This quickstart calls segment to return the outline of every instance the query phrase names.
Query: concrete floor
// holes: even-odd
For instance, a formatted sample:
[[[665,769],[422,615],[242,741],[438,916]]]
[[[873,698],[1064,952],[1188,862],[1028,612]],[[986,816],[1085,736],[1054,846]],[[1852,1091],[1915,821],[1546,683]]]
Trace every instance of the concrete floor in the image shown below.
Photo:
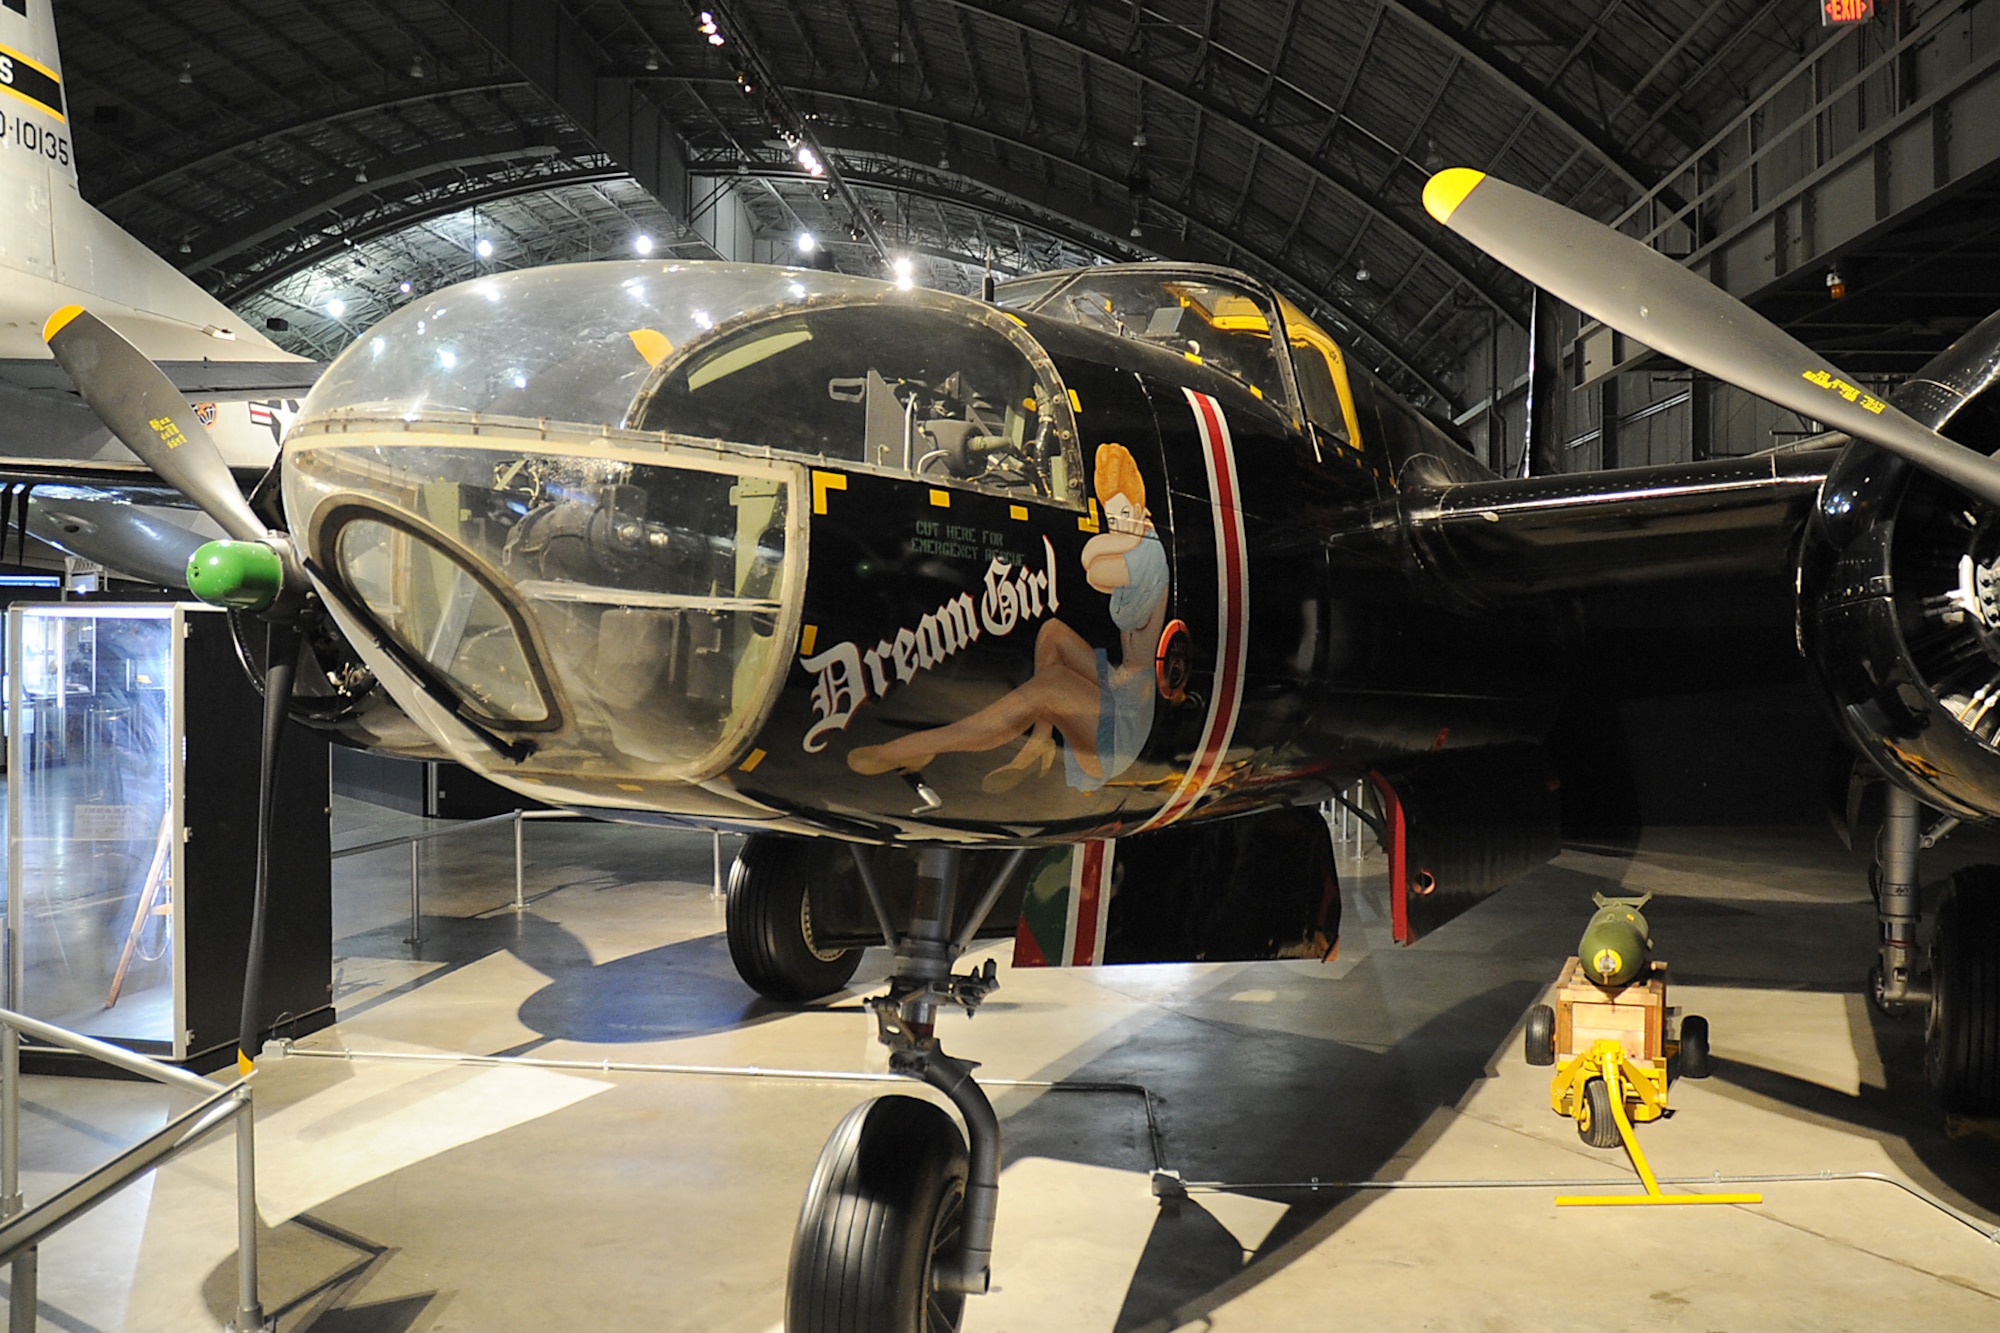
[[[1657,834],[1635,852],[1573,850],[1410,950],[1391,946],[1365,865],[1348,867],[1345,939],[1337,962],[1011,972],[976,1021],[948,1020],[945,1042],[993,1078],[1127,1084],[1129,1090],[997,1092],[1007,1138],[994,1294],[968,1305],[969,1330],[1545,1329],[1554,1326],[1723,1330],[1995,1327],[2000,1306],[2000,1134],[1991,1123],[1946,1124],[1922,1086],[1920,1023],[1878,1019],[1859,996],[1874,929],[1861,869],[1820,830]],[[528,826],[529,913],[511,913],[511,842],[504,826],[441,841],[427,857],[422,948],[408,947],[407,855],[393,851],[336,863],[338,1023],[257,1075],[265,1300],[288,1333],[402,1333],[406,1330],[775,1330],[790,1234],[811,1162],[841,1114],[879,1089],[866,1083],[384,1059],[461,1053],[862,1073],[885,1067],[854,1000],[882,974],[873,954],[849,996],[800,1012],[763,1005],[734,978],[705,835],[574,824]],[[1640,1131],[1661,1176],[1874,1171],[1911,1183],[1977,1219],[1987,1234],[1879,1181],[1769,1184],[1756,1208],[1556,1209],[1556,1189],[1314,1190],[1282,1182],[1579,1180],[1630,1190],[1624,1156],[1587,1149],[1547,1104],[1547,1075],[1520,1058],[1520,1021],[1573,947],[1594,890],[1655,891],[1654,934],[1675,972],[1674,1002],[1711,1020],[1717,1076],[1675,1086],[1676,1117]],[[226,1141],[167,1168],[59,1236],[41,1257],[44,1329],[214,1329],[234,1311],[233,1157]],[[160,1122],[173,1096],[127,1084],[36,1077],[27,1086],[25,1162],[31,1202]],[[1155,1165],[1231,1186],[1163,1210],[1148,1188]],[[335,842],[352,844],[417,822],[343,803]]]

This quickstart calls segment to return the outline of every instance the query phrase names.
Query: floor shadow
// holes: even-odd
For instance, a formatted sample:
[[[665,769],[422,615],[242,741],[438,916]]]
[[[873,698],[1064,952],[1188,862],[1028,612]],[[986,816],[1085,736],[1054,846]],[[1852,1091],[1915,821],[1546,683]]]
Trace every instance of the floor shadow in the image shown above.
[[[525,1026],[551,1040],[612,1044],[648,1042],[753,1026],[799,1009],[774,1003],[752,993],[736,973],[722,933],[652,948],[608,963],[556,972],[549,985],[526,999],[517,1016]]]
[[[1329,1181],[1393,1178],[1423,1153],[1445,1120],[1437,1112],[1461,1103],[1490,1070],[1490,1061],[1540,987],[1530,980],[1508,980],[1471,995],[1437,1014],[1385,1048],[1340,1034],[1374,1022],[1361,1014],[1329,1016],[1329,1036],[1307,1036],[1218,1021],[1213,1018],[1166,1011],[1087,1064],[1065,1074],[1066,1081],[1139,1082],[1151,1090],[1170,1165],[1189,1179]],[[1244,1254],[1229,1232],[1190,1199],[1157,1217],[1115,1327],[1120,1332],[1174,1326],[1212,1306],[1216,1291],[1246,1276]],[[1044,1097],[1022,1108],[1004,1122],[1007,1160],[1039,1156],[1103,1166],[1105,1142],[1078,1140],[1076,1107],[1065,1099]],[[1349,1192],[1329,1190],[1300,1198],[1294,1192],[1268,1194],[1288,1209],[1258,1250],[1269,1257],[1312,1230],[1349,1199]],[[1251,1259],[1257,1281],[1276,1271],[1269,1259]],[[1351,975],[1340,984],[1362,992],[1371,978]]]

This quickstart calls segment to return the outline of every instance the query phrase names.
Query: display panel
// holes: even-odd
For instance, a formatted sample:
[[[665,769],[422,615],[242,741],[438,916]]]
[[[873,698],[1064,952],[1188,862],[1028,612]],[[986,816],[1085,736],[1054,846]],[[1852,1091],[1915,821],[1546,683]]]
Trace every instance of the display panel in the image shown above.
[[[173,1051],[181,1025],[176,980],[181,811],[176,646],[180,619],[174,606],[110,607],[37,605],[13,607],[8,615],[8,854],[8,912],[20,953],[21,1011],[85,1034]]]

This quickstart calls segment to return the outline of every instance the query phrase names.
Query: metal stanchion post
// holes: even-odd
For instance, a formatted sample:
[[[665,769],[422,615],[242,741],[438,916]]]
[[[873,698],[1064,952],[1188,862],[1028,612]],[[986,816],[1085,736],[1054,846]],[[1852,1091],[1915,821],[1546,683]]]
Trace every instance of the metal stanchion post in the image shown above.
[[[514,874],[515,894],[514,909],[517,913],[525,911],[524,890],[523,835],[524,812],[518,809],[514,812],[513,829],[514,851]]]
[[[238,1310],[230,1328],[235,1333],[262,1333],[275,1327],[266,1318],[258,1294],[259,1279],[257,1249],[258,1215],[256,1201],[254,1137],[254,1099],[252,1089],[247,1085],[241,1089],[239,1107],[236,1114],[238,1241]]]
[[[413,840],[410,844],[410,879],[411,933],[404,943],[414,946],[421,944],[420,917],[419,863],[421,843]]]
[[[19,1179],[19,1103],[20,1099],[19,1034],[10,1024],[0,1028],[0,1076],[4,1076],[4,1105],[0,1105],[0,1138],[5,1140],[0,1150],[0,1218],[11,1218],[24,1209]],[[34,1333],[37,1322],[37,1278],[38,1250],[29,1248],[14,1260],[10,1268],[9,1333]]]
[[[712,898],[720,898],[724,896],[724,888],[722,876],[722,863],[719,831],[712,830],[712,853],[713,863]]]

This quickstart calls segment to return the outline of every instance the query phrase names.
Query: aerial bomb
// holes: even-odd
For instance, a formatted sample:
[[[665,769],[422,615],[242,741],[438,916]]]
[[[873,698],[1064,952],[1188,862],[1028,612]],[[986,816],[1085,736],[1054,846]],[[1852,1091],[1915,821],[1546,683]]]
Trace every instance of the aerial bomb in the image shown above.
[[[1648,964],[1652,944],[1648,924],[1640,911],[1653,896],[1649,893],[1636,898],[1608,898],[1598,893],[1592,896],[1599,909],[1592,917],[1583,932],[1578,948],[1578,957],[1585,973],[1597,985],[1608,988],[1623,986],[1641,975]]]

